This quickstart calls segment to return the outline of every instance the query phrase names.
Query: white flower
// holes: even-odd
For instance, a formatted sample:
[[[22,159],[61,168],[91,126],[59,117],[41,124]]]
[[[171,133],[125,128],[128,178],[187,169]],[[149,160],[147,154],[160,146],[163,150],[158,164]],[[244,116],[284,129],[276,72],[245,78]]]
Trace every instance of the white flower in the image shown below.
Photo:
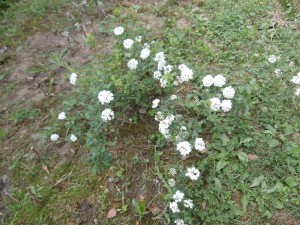
[[[175,118],[176,117],[172,115],[168,115],[165,119],[161,120],[159,124],[159,130],[163,136],[167,139],[171,136],[169,132],[169,127],[172,123]]]
[[[181,132],[185,132],[187,130],[186,126],[181,126],[180,129]]]
[[[150,54],[150,50],[147,48],[145,48],[141,51],[140,56],[143,60],[144,59],[148,58]]]
[[[201,152],[203,152],[205,149],[205,143],[202,138],[196,138],[195,143],[195,149]]]
[[[164,66],[163,70],[164,68],[164,72],[165,74],[173,72],[172,71],[172,67],[174,66],[170,65],[166,65],[168,66]]]
[[[170,202],[169,206],[172,212],[175,213],[179,213],[180,211],[178,207],[178,204],[175,202]]]
[[[66,119],[66,115],[65,112],[60,112],[62,113],[59,113],[58,118],[59,120],[63,120]]]
[[[163,60],[164,62],[165,58],[164,52],[160,52],[158,53],[157,53],[154,60],[158,62],[158,61],[162,61]]]
[[[178,143],[176,148],[184,158],[185,157],[192,151],[192,148],[189,142],[185,141],[181,142]]]
[[[174,201],[177,203],[182,201],[184,197],[184,193],[180,192],[182,191],[177,190],[175,194],[173,196]]]
[[[277,76],[278,76],[282,75],[282,70],[280,69],[275,69],[275,71],[274,71]]]
[[[296,97],[297,96],[300,96],[300,88],[298,88],[295,92]]]
[[[169,174],[170,174],[174,176],[177,174],[176,169],[174,168],[170,168],[169,170]]]
[[[230,86],[225,88],[222,90],[222,92],[224,97],[230,99],[232,99],[234,97],[235,93],[234,87],[233,89],[232,86]]]
[[[181,72],[181,76],[180,74],[179,78],[182,82],[187,81],[191,79],[193,79],[193,71],[186,66],[187,65],[182,64],[178,66],[178,68]]]
[[[191,208],[191,210],[194,206],[193,201],[189,199],[185,199],[187,200],[184,200],[184,206],[187,208]]]
[[[159,71],[161,71],[165,68],[166,62],[163,58],[162,60],[160,60],[156,63],[158,63],[157,67]]]
[[[110,109],[104,109],[106,110],[102,111],[101,116],[102,120],[105,122],[109,121],[113,119],[114,119],[114,112]]]
[[[136,59],[130,59],[127,64],[128,68],[132,70],[137,68],[138,62]]]
[[[160,121],[164,119],[162,112],[158,111],[160,112],[157,112],[156,116],[155,114],[155,119],[156,121]]]
[[[59,139],[59,135],[57,134],[52,134],[50,138],[52,141],[57,141]]]
[[[146,48],[150,48],[150,45],[148,43],[144,43],[144,47]]]
[[[168,183],[171,187],[175,186],[175,180],[174,179],[170,179],[169,178]]]
[[[127,39],[125,40],[124,40],[123,44],[126,49],[127,49],[131,48],[134,43],[135,42],[131,39]]]
[[[214,77],[214,86],[219,87],[223,87],[225,85],[226,81],[226,79],[222,74],[218,74],[218,75]]]
[[[271,63],[275,63],[276,62],[278,58],[274,55],[270,55],[268,59],[269,62]]]
[[[167,80],[162,78],[160,78],[160,86],[164,88],[165,87],[167,86]]]
[[[160,71],[155,71],[153,75],[154,79],[159,80],[160,79],[162,75]]]
[[[77,80],[77,74],[76,73],[72,73],[70,77],[70,83],[73,85],[75,85]]]
[[[160,101],[159,99],[156,99],[152,101],[152,108],[156,108],[158,105]]]
[[[192,180],[196,180],[198,179],[200,175],[200,171],[196,168],[194,167],[189,168],[187,169],[187,173],[185,175],[191,179]]]
[[[180,219],[177,219],[173,222],[175,222],[175,225],[185,225],[184,220]]]
[[[114,34],[118,36],[123,34],[124,30],[124,28],[119,26],[120,27],[116,27],[114,30]]]
[[[135,39],[139,44],[142,40],[142,36],[139,36],[135,37]]]
[[[170,99],[173,100],[177,99],[177,96],[176,95],[172,95],[171,94]]]
[[[293,79],[292,77],[291,82],[293,82],[295,84],[300,84],[300,72],[296,75],[298,76],[293,76]]]
[[[209,75],[206,75],[202,80],[203,86],[208,87],[210,87],[212,84],[213,86],[214,80],[213,76]]]
[[[106,103],[111,103],[109,102],[113,101],[114,97],[113,98],[113,93],[109,92],[111,91],[104,90],[102,91],[100,91],[98,95],[98,98],[101,104],[104,105]]]
[[[223,100],[221,104],[221,107],[224,112],[229,112],[232,108],[232,104],[231,100]]]
[[[70,139],[73,143],[74,142],[77,141],[77,137],[73,134],[71,134]]]
[[[217,111],[220,110],[221,106],[221,102],[219,98],[215,97],[210,99],[211,104],[210,107],[213,111]]]

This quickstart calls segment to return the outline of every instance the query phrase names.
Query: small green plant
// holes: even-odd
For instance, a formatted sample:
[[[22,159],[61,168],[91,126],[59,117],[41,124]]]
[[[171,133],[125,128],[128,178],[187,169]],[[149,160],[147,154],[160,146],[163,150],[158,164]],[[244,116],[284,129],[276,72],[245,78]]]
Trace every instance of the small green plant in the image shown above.
[[[19,108],[11,115],[11,120],[12,120],[14,124],[18,124],[25,121],[29,120],[33,120],[39,113],[36,109]]]
[[[139,220],[140,221],[141,221],[143,216],[146,214],[146,210],[144,198],[143,198],[138,202],[134,200],[136,199],[132,199],[132,204],[136,213],[138,214]]]

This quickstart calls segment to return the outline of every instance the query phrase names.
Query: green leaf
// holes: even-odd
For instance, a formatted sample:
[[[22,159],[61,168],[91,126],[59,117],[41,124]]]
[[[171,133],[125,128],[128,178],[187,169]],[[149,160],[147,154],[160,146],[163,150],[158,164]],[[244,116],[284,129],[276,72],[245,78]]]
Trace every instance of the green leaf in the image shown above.
[[[291,188],[292,188],[298,185],[299,182],[294,178],[292,177],[288,177],[285,179],[285,183]]]
[[[251,189],[252,187],[256,187],[259,186],[264,179],[264,176],[260,175],[262,176],[256,177],[254,178],[251,185],[250,184]]]
[[[221,160],[221,161],[218,162],[216,167],[216,171],[218,172],[222,169],[228,164],[229,164],[229,162]]]
[[[249,160],[247,155],[243,152],[238,152],[238,157],[241,162],[243,162],[243,164],[247,164],[247,163]]]
[[[274,207],[278,209],[282,209],[284,207],[282,203],[278,201],[276,201],[274,205]]]
[[[243,195],[241,199],[242,207],[243,207],[243,211],[246,212],[247,211],[247,207],[249,203],[249,199],[247,195]]]
[[[215,187],[218,192],[221,192],[222,188],[222,186],[221,182],[218,178],[214,178],[215,182]]]

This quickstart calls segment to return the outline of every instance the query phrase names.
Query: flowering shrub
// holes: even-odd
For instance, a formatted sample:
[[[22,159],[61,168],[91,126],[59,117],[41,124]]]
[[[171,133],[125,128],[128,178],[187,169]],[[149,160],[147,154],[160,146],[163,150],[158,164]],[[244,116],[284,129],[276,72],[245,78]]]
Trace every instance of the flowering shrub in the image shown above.
[[[71,71],[70,82],[74,87],[74,93],[76,101],[66,102],[66,110],[58,115],[58,119],[65,123],[67,134],[71,132],[70,140],[75,143],[84,141],[90,152],[89,161],[93,166],[93,171],[100,171],[109,164],[111,156],[105,147],[112,147],[116,140],[109,136],[114,130],[115,119],[122,120],[130,120],[124,116],[129,111],[134,115],[141,109],[146,110],[157,122],[157,130],[161,133],[154,138],[158,147],[172,146],[182,162],[187,162],[182,165],[175,164],[170,166],[169,174],[165,176],[168,180],[165,184],[169,192],[169,210],[171,220],[176,224],[194,224],[203,221],[214,224],[219,222],[226,223],[245,212],[249,201],[250,195],[247,188],[238,184],[245,181],[248,177],[241,176],[240,180],[234,174],[238,169],[242,171],[248,163],[248,156],[240,149],[244,147],[251,147],[251,139],[248,135],[250,129],[249,120],[249,107],[255,103],[251,97],[251,93],[255,90],[254,80],[250,81],[250,85],[246,87],[240,87],[233,84],[223,74],[207,75],[201,70],[194,72],[193,66],[184,64],[178,59],[171,59],[165,52],[162,43],[146,40],[139,36],[132,35],[120,25],[112,31],[118,40],[116,44],[112,55],[108,56],[99,73],[99,65],[90,65],[81,71]],[[231,187],[243,191],[243,211],[230,202],[231,197],[226,191],[227,184],[223,184],[221,179],[226,176],[235,183]],[[79,115],[70,115],[73,107],[81,107]],[[280,57],[270,56],[268,60],[271,64],[275,63]],[[51,134],[51,140],[56,141],[60,140],[59,134]],[[223,204],[217,209],[212,209],[214,205],[218,205],[221,200]],[[200,210],[205,210],[207,205],[210,209],[204,215]],[[224,213],[218,219],[213,215],[217,214]],[[75,123],[79,123],[83,126],[79,130]],[[291,80],[297,84],[297,76]],[[85,91],[85,95],[80,94]]]

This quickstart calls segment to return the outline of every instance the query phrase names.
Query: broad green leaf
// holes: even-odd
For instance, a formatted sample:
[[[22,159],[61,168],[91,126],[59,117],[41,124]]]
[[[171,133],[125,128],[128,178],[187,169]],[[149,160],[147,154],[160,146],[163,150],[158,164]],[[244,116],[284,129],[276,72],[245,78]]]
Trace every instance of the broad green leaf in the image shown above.
[[[259,186],[264,179],[264,176],[260,175],[262,176],[256,177],[254,178],[251,185],[249,186],[251,187],[255,187]]]
[[[224,168],[228,163],[229,165],[229,162],[221,160],[221,162],[220,160],[217,164],[216,169],[217,172]]]
[[[295,178],[291,177],[287,177],[285,180],[285,183],[291,188],[292,188],[298,185],[299,181],[298,182]]]
[[[278,209],[282,209],[284,207],[282,203],[278,201],[276,201],[274,205],[274,207]]]
[[[266,193],[273,193],[273,192],[282,190],[283,186],[282,183],[278,182],[277,182],[275,186],[266,190]]]
[[[241,162],[243,162],[243,164],[246,164],[248,161],[249,160],[247,155],[243,152],[238,152],[238,157]]]

